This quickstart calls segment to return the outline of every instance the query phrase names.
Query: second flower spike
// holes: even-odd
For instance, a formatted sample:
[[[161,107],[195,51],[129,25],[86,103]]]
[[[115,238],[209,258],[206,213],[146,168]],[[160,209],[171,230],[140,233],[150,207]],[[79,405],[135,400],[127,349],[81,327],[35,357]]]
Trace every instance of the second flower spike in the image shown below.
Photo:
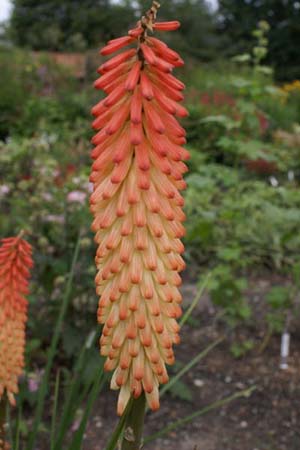
[[[28,292],[28,281],[30,274],[30,270],[33,266],[31,246],[19,236],[2,239],[0,250],[0,402],[3,396],[6,396],[11,404],[15,406],[15,399],[14,395],[18,392],[18,376],[22,373],[24,364],[25,331],[25,327],[27,320],[27,308],[28,302],[26,298]]]

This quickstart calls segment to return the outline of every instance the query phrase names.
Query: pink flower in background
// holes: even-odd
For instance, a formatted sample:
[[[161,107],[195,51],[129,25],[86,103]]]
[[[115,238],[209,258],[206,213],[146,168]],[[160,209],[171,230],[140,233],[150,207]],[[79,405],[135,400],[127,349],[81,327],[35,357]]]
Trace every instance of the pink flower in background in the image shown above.
[[[10,192],[10,188],[6,185],[0,185],[0,196],[4,196]]]
[[[76,412],[74,421],[73,422],[71,427],[71,431],[74,432],[78,430],[80,426],[83,414],[83,410],[82,409],[78,409]]]
[[[79,191],[71,191],[67,196],[67,201],[70,202],[77,202],[82,204],[85,203],[85,202],[87,195],[85,192]]]
[[[28,387],[29,391],[33,393],[37,391],[38,391],[39,387],[39,381],[41,381],[37,379],[37,377],[32,378],[32,377],[28,379]]]
[[[64,216],[62,215],[57,215],[51,214],[44,216],[44,222],[50,222],[62,224],[64,223]]]
[[[42,377],[43,377],[44,372],[43,370],[39,370],[35,372],[31,372],[28,374],[27,381],[29,391],[33,393],[38,391],[38,390],[40,386]]]
[[[72,432],[73,432],[77,431],[80,425],[81,421],[80,419],[76,419],[73,423],[71,428]]]
[[[36,392],[38,389],[39,385],[37,381],[38,380],[33,379],[29,379],[28,382],[28,388],[30,392]]]
[[[44,200],[48,201],[52,201],[53,199],[53,195],[51,193],[45,192],[46,193],[42,193],[41,196],[42,196]]]
[[[93,191],[93,183],[89,182],[87,182],[82,185],[82,186],[88,193],[92,193]]]

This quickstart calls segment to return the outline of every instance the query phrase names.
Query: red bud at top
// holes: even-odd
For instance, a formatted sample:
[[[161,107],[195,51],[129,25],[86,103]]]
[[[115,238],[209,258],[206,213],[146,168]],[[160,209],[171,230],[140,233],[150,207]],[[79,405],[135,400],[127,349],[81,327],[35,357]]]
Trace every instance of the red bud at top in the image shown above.
[[[180,22],[176,21],[170,21],[166,22],[157,22],[153,24],[153,29],[161,31],[170,31],[177,30],[180,26]]]

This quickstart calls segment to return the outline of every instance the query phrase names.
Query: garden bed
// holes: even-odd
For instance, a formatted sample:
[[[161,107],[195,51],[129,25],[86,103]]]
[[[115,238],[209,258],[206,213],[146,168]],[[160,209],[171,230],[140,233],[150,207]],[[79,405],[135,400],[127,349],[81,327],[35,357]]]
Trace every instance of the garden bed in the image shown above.
[[[255,341],[255,348],[241,358],[234,358],[230,351],[230,344],[228,340],[221,343],[184,376],[183,380],[191,395],[191,400],[187,401],[180,400],[169,393],[161,400],[161,409],[155,413],[149,413],[146,419],[145,436],[152,434],[167,425],[196,411],[215,401],[230,396],[236,392],[255,386],[255,390],[249,398],[239,398],[196,419],[188,425],[170,432],[163,437],[146,445],[144,449],[159,450],[249,450],[300,450],[300,433],[297,425],[300,420],[300,340],[299,325],[295,323],[292,330],[291,349],[288,370],[279,369],[280,355],[280,336],[273,336],[263,353],[257,353],[263,337],[262,321],[257,316],[253,322],[260,325],[245,328],[239,331],[239,339],[247,339],[250,335]],[[204,296],[193,315],[193,325],[185,324],[182,334],[182,341],[176,350],[177,360],[184,364],[188,362],[198,353],[218,338],[224,335],[224,325],[215,323],[215,312],[208,298]],[[86,431],[83,450],[102,450],[109,438],[117,419],[115,414],[116,396],[111,390],[101,394],[95,406]],[[256,314],[260,314],[260,299],[255,297],[258,289],[262,293],[273,280],[269,279],[252,280],[248,299],[256,302]],[[184,288],[186,294],[185,302],[187,303],[196,286],[186,284]]]

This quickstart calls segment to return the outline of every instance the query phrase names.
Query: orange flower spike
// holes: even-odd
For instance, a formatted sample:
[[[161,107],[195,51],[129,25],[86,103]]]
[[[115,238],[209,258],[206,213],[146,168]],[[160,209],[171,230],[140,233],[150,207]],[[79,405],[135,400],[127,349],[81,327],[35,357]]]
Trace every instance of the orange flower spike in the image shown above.
[[[7,395],[9,401],[11,405],[15,405],[15,400],[14,396],[18,391],[18,377],[22,372],[24,364],[25,326],[27,319],[27,301],[25,297],[28,293],[28,279],[30,275],[29,270],[34,265],[31,257],[32,251],[30,244],[21,238],[22,233],[17,237],[6,238],[2,240],[2,244],[0,248],[0,400],[3,395]]]
[[[117,412],[122,414],[130,397],[138,398],[144,390],[149,406],[153,409],[159,408],[159,384],[169,381],[165,365],[174,363],[172,345],[179,342],[179,327],[176,320],[181,315],[179,286],[181,282],[178,272],[184,269],[184,263],[180,255],[184,249],[180,239],[184,234],[182,223],[185,217],[182,210],[183,199],[178,191],[186,187],[182,176],[187,169],[182,160],[188,158],[188,153],[182,146],[185,142],[185,131],[176,120],[176,116],[185,117],[188,111],[180,104],[184,84],[172,75],[173,68],[182,64],[179,55],[158,39],[147,35],[156,30],[167,31],[179,28],[179,22],[155,22],[157,2],[127,36],[110,41],[100,54],[108,55],[127,46],[131,46],[101,65],[98,71],[102,75],[95,83],[95,88],[102,88],[108,95],[91,110],[95,118],[93,125],[98,131],[92,141],[96,146],[92,152],[93,164],[90,180],[94,183],[94,191],[91,197],[91,210],[94,216],[93,227],[98,248],[95,260],[98,272],[95,280],[99,296],[98,321],[104,325],[100,343],[102,355],[106,356],[105,370],[115,370],[111,382],[112,389],[120,389]]]

